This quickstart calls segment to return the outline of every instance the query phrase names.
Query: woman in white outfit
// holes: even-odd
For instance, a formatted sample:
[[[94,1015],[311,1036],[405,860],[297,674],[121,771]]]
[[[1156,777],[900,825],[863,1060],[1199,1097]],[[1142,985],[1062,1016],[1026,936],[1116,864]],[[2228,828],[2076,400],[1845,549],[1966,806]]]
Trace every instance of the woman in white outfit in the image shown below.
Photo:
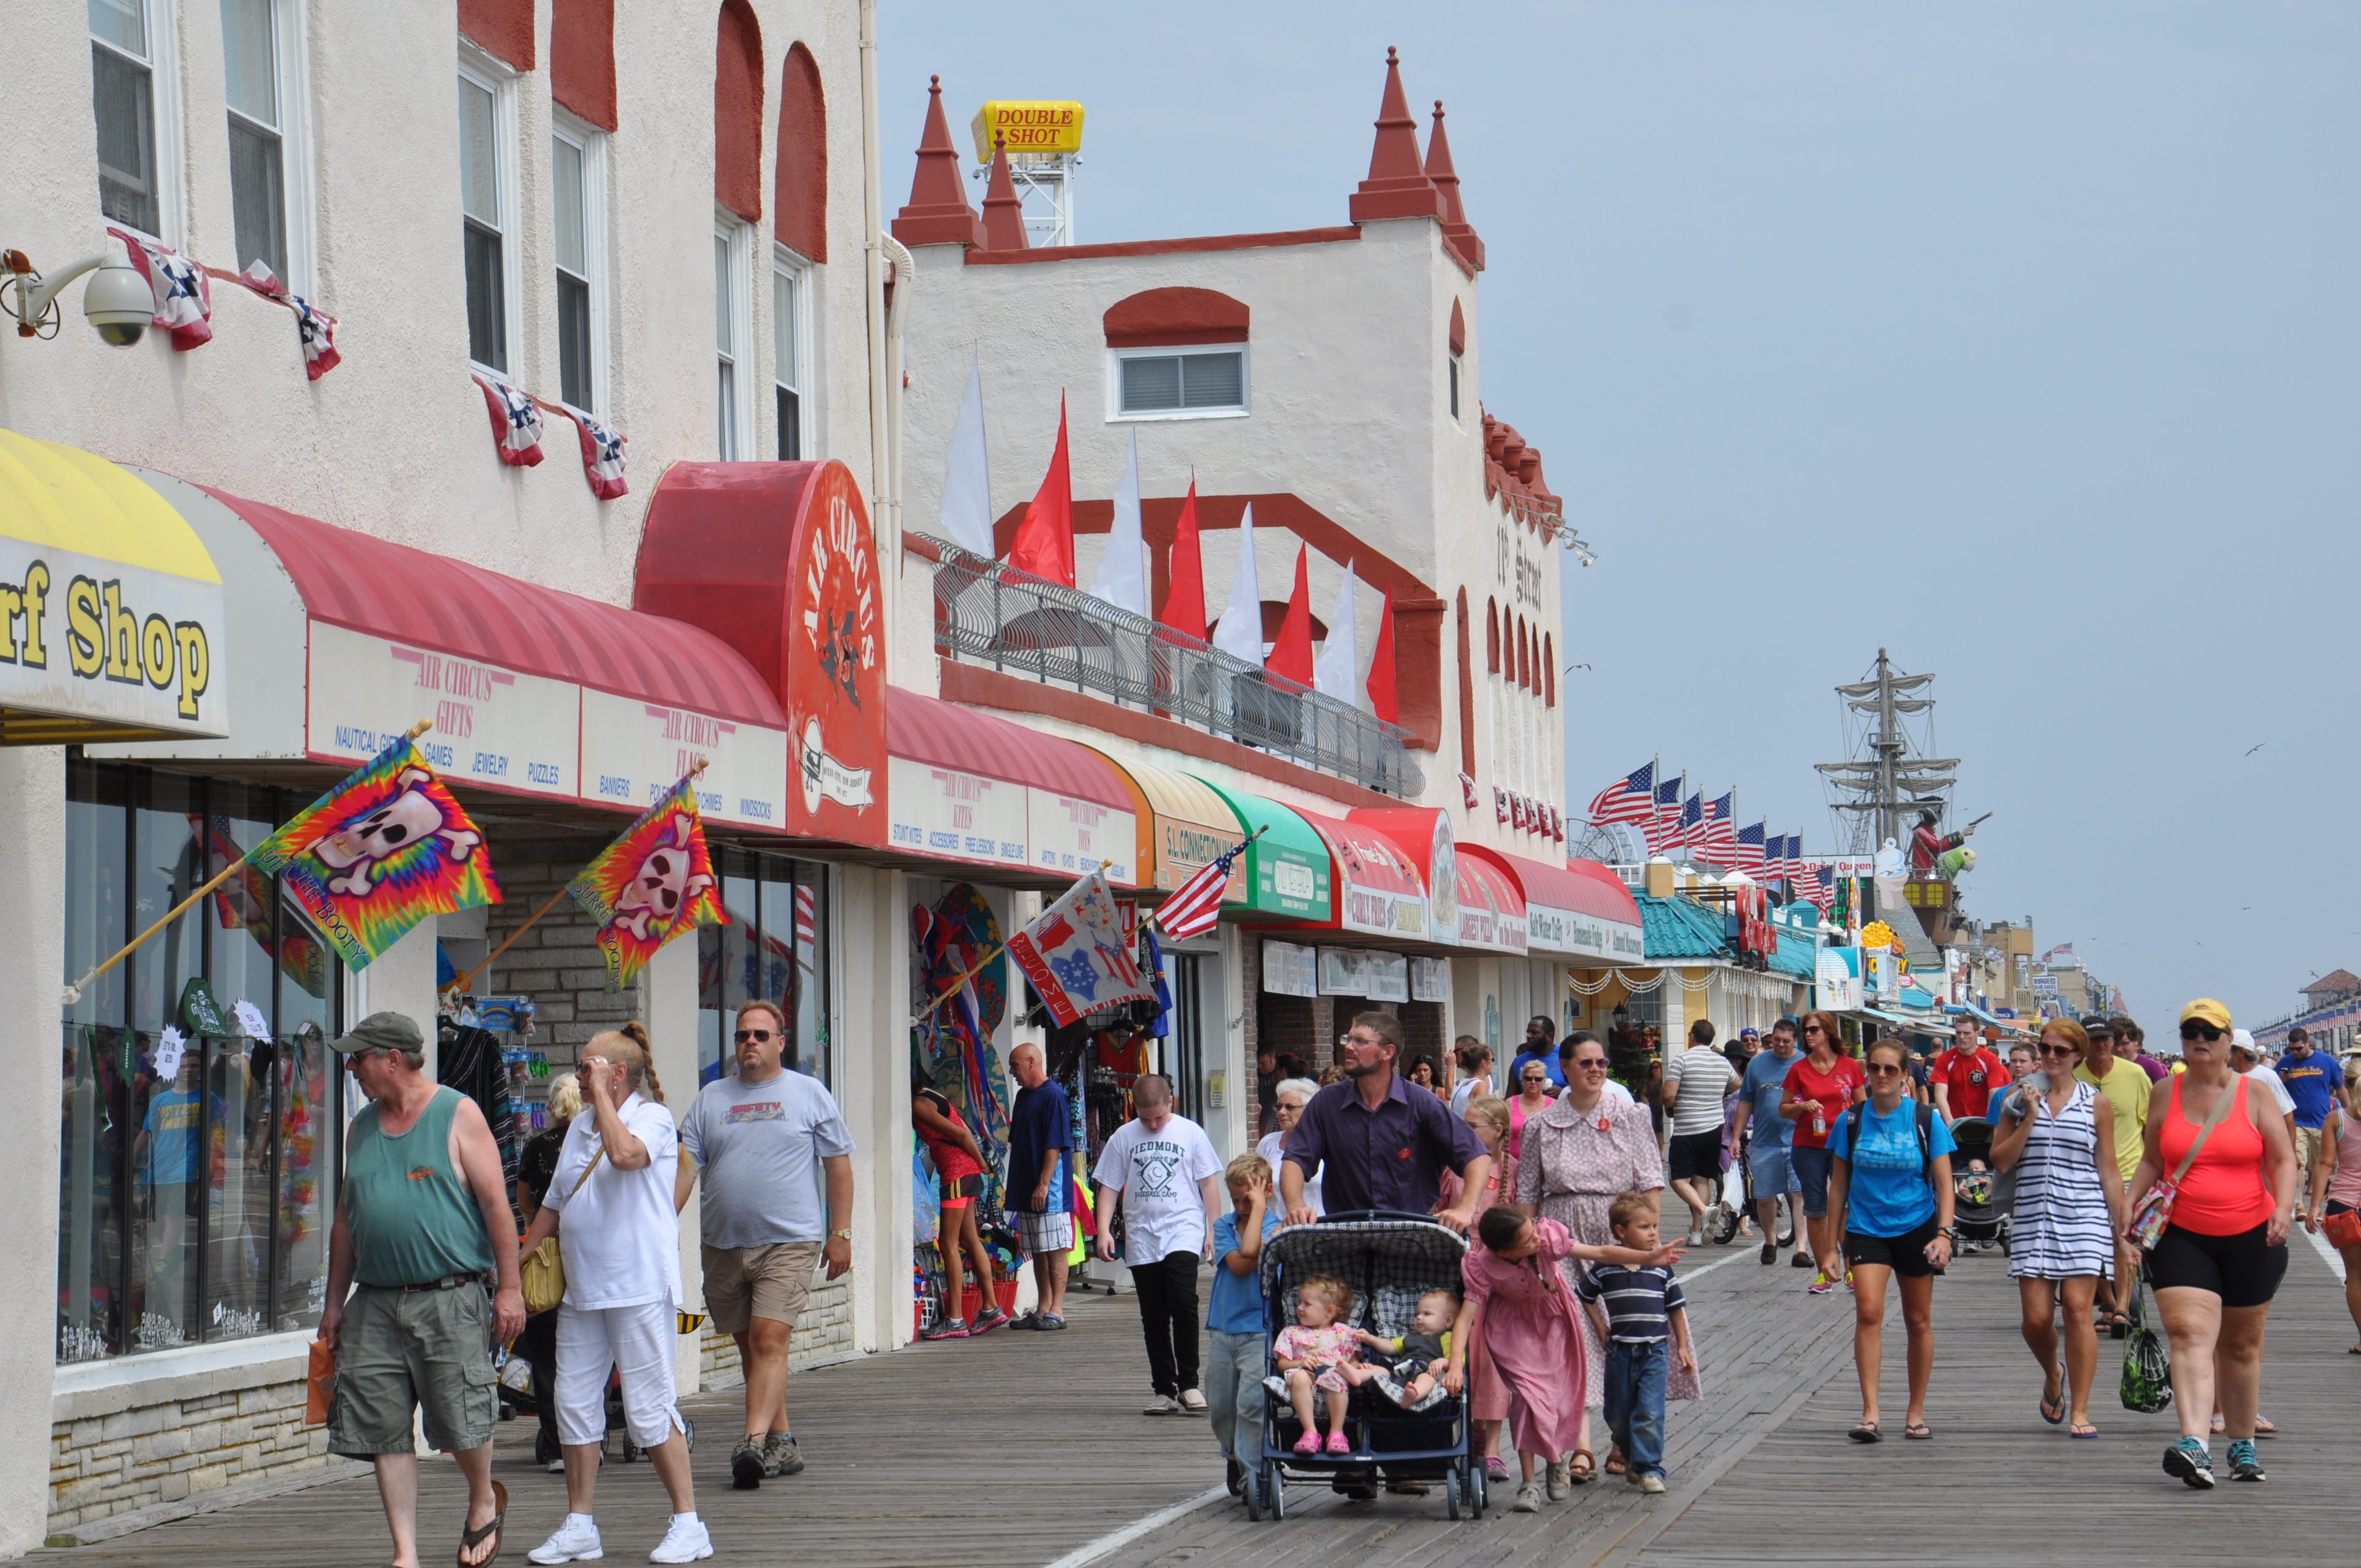
[[[713,1555],[709,1536],[696,1511],[685,1432],[675,1408],[674,1371],[681,1288],[675,1204],[676,1126],[653,1070],[645,1029],[636,1020],[586,1045],[578,1068],[585,1105],[569,1128],[547,1194],[524,1242],[526,1251],[555,1234],[566,1280],[555,1328],[557,1423],[566,1465],[569,1511],[564,1524],[528,1557],[544,1565],[599,1557],[604,1553],[591,1508],[606,1427],[605,1393],[609,1367],[619,1368],[628,1436],[649,1455],[675,1509],[666,1536],[649,1556],[658,1563],[686,1563]]]
[[[1304,1108],[1321,1087],[1310,1079],[1295,1078],[1281,1080],[1274,1089],[1275,1113],[1279,1126],[1257,1142],[1257,1152],[1271,1168],[1272,1191],[1277,1191],[1278,1169],[1287,1136],[1293,1129]],[[1316,1215],[1324,1212],[1321,1189],[1321,1175],[1324,1170],[1324,1162],[1320,1172],[1315,1172],[1304,1184],[1304,1202]]]

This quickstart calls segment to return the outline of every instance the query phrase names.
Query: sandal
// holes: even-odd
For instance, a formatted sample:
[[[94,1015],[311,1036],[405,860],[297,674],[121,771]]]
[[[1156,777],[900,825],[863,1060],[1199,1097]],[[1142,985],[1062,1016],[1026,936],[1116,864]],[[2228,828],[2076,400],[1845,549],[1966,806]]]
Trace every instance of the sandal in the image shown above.
[[[1904,1430],[1903,1436],[1910,1440],[1930,1440],[1934,1435],[1930,1427],[1923,1421],[1907,1424]]]
[[[496,1509],[493,1519],[485,1526],[463,1529],[462,1542],[456,1555],[456,1568],[482,1568],[497,1560],[509,1497],[504,1483],[495,1479],[491,1484]],[[492,1542],[491,1550],[478,1563],[471,1563],[468,1553],[488,1539]]]
[[[2096,1439],[2101,1435],[2098,1428],[2090,1422],[2077,1422],[2070,1432],[2070,1437],[2078,1440]]]
[[[2055,1426],[2063,1423],[2066,1414],[2066,1401],[2062,1392],[2054,1403],[2045,1395],[2038,1407],[2041,1419],[2048,1424]],[[2056,1414],[2050,1413],[2053,1408],[2057,1410]]]
[[[2132,1325],[2126,1315],[2119,1311],[2109,1314],[2106,1324],[2111,1339],[2121,1340],[2127,1338]]]
[[[1588,1484],[1598,1474],[1595,1455],[1586,1448],[1573,1451],[1567,1461],[1568,1479],[1575,1484]]]
[[[1873,1443],[1882,1441],[1882,1432],[1878,1423],[1873,1421],[1864,1421],[1847,1433],[1853,1442],[1863,1443]]]
[[[2279,1430],[2274,1423],[2258,1414],[2254,1424],[2254,1432],[2257,1437],[2269,1437],[2277,1435]]]
[[[1628,1466],[1625,1457],[1620,1449],[1611,1446],[1609,1454],[1604,1467],[1606,1475],[1625,1475],[1628,1471]]]

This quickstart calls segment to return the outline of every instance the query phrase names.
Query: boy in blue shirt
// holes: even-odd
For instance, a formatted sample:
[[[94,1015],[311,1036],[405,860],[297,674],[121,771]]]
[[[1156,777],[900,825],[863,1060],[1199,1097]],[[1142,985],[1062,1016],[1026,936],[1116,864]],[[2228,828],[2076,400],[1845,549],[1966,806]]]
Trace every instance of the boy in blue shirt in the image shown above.
[[[1603,1412],[1616,1443],[1626,1457],[1628,1480],[1651,1495],[1665,1492],[1663,1453],[1670,1340],[1684,1369],[1693,1376],[1697,1365],[1681,1287],[1667,1266],[1637,1267],[1602,1263],[1587,1266],[1576,1288],[1606,1349]],[[1653,1252],[1658,1245],[1659,1222],[1650,1196],[1628,1191],[1612,1201],[1609,1213],[1611,1232],[1620,1245]]]
[[[1241,1496],[1249,1463],[1259,1463],[1264,1413],[1264,1320],[1257,1276],[1262,1242],[1279,1227],[1279,1216],[1270,1204],[1270,1168],[1258,1154],[1249,1150],[1231,1161],[1224,1172],[1235,1211],[1217,1219],[1214,1229],[1215,1277],[1210,1293],[1207,1322],[1209,1344],[1203,1382],[1214,1434],[1226,1464],[1226,1484],[1232,1496]]]

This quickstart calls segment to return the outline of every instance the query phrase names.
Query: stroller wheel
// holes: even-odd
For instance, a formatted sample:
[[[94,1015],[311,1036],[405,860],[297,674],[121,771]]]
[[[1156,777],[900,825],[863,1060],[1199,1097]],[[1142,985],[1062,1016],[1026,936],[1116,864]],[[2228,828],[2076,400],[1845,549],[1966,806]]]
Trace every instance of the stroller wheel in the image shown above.
[[[683,1429],[686,1451],[691,1453],[695,1450],[697,1439],[696,1426],[693,1419],[686,1411],[676,1411]]]
[[[1246,1471],[1240,1488],[1249,1522],[1259,1522],[1263,1515],[1261,1497],[1264,1484],[1261,1466]]]
[[[1466,1485],[1466,1468],[1464,1464],[1455,1467],[1452,1473],[1445,1477],[1445,1486],[1447,1515],[1451,1520],[1457,1521],[1462,1516],[1461,1498]]]
[[[1268,1466],[1265,1502],[1268,1518],[1274,1522],[1282,1521],[1285,1516],[1284,1494],[1285,1486],[1283,1473],[1277,1464]]]
[[[1727,1245],[1737,1235],[1741,1216],[1732,1206],[1725,1202],[1717,1206],[1709,1233],[1715,1245]]]

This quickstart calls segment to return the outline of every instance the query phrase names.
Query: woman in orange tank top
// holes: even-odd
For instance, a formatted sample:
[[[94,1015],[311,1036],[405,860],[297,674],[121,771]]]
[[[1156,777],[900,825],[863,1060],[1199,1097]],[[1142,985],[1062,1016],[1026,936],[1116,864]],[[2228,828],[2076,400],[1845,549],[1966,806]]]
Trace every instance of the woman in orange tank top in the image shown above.
[[[2295,1155],[2285,1120],[2274,1102],[2232,1070],[2229,1061],[2230,1014],[2220,1002],[2201,998],[2182,1009],[2180,1033],[2186,1070],[2171,1080],[2147,1126],[2145,1157],[2127,1186],[2134,1213],[2151,1188],[2180,1172],[2169,1223],[2147,1256],[2147,1271],[2171,1347],[2174,1403],[2183,1436],[2164,1453],[2164,1470],[2196,1489],[2211,1488],[2214,1478],[2207,1429],[2218,1400],[2229,1438],[2228,1464],[2234,1480],[2261,1482],[2265,1477],[2253,1443],[2267,1316],[2288,1264],[2286,1242],[2298,1193]]]

